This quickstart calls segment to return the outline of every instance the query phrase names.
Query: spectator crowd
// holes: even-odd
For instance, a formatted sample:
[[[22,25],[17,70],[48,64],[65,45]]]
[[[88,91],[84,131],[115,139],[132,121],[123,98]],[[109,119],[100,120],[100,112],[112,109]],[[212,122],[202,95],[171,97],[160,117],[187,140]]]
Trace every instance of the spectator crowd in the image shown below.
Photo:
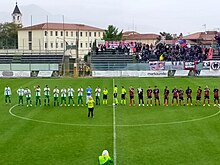
[[[138,62],[149,62],[149,60],[153,60],[158,61],[158,60],[165,61],[202,61],[207,59],[209,51],[209,48],[206,48],[202,46],[196,45],[187,45],[181,46],[183,45],[177,44],[169,45],[164,43],[160,43],[154,46],[151,43],[151,45],[134,42],[127,43],[117,42],[118,43],[110,44],[99,44],[97,48],[96,49],[96,54],[108,52],[113,52],[111,53],[116,54],[135,55],[135,60]]]

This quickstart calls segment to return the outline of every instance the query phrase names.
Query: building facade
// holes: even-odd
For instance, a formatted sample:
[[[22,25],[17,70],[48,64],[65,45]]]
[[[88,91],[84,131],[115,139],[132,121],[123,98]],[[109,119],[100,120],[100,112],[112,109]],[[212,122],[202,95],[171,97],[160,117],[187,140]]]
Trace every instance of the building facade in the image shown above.
[[[41,23],[43,24],[32,25],[34,26],[25,27],[18,31],[18,49],[20,50],[39,53],[42,52],[50,52],[63,51],[66,55],[70,55],[74,58],[82,58],[90,51],[94,41],[98,41],[103,38],[103,34],[106,30],[98,28],[82,24],[77,24],[55,23]]]

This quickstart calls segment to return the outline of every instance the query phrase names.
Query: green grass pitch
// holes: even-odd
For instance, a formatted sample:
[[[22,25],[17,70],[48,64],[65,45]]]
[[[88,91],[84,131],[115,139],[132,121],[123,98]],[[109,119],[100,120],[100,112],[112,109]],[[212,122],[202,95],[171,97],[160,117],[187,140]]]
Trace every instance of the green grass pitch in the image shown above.
[[[142,107],[137,106],[129,107],[127,98],[127,106],[120,105],[116,106],[115,111],[116,133],[114,139],[113,127],[113,113],[112,98],[113,78],[102,78],[72,79],[64,78],[62,79],[0,79],[1,86],[0,105],[0,165],[96,165],[98,157],[104,149],[107,149],[112,157],[114,157],[114,147],[113,143],[116,142],[115,147],[116,163],[119,165],[141,165],[141,164],[154,165],[218,165],[220,161],[220,119],[219,108],[213,106],[213,89],[215,86],[220,88],[219,78],[115,78],[114,81],[118,86],[120,96],[120,91],[122,84],[128,90],[130,85],[134,86],[135,91],[140,84],[146,92],[148,86],[158,86],[160,90],[160,95],[161,101],[163,101],[162,93],[165,86],[168,86],[170,90],[175,86],[185,89],[189,86],[193,89],[193,101],[195,101],[195,96],[196,88],[200,85],[203,89],[207,84],[211,90],[211,106],[170,106],[166,107],[162,106]],[[35,103],[34,88],[38,84],[43,88],[47,83],[52,90],[56,84],[59,88],[72,86],[76,90],[80,85],[85,89],[89,84],[94,90],[98,84],[102,88],[107,87],[109,91],[108,106],[103,105],[95,107],[95,119],[87,119],[87,107],[59,107],[49,106],[35,107],[17,106],[11,109],[18,101],[16,91],[20,86],[24,87],[28,86],[32,91],[32,96],[33,104]],[[9,85],[12,89],[12,104],[5,104],[3,93],[5,85]],[[9,113],[10,109],[15,116]],[[135,98],[137,102],[137,94]]]

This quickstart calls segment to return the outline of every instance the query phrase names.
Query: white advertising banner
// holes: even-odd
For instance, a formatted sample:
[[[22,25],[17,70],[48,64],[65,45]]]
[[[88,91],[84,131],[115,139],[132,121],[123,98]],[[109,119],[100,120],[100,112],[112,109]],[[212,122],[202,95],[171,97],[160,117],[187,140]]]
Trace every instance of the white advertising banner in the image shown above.
[[[121,71],[92,71],[92,76],[95,77],[121,77]]]
[[[168,77],[168,71],[122,71],[122,77]]]
[[[194,70],[196,66],[195,63],[196,62],[185,62],[184,65],[184,69],[187,70]]]
[[[210,71],[215,71],[215,72],[220,70],[220,61],[210,61]]]
[[[175,77],[187,77],[189,74],[189,70],[176,70],[174,76]]]
[[[217,76],[215,77],[220,76],[220,71],[218,70],[219,71],[207,70],[201,70],[199,74],[197,75],[200,76]]]
[[[3,78],[24,78],[31,77],[31,72],[29,71],[0,71],[0,77]]]
[[[37,78],[38,77],[52,77],[52,75],[53,71],[39,71]]]
[[[93,71],[92,73],[93,77],[168,77],[168,71]]]

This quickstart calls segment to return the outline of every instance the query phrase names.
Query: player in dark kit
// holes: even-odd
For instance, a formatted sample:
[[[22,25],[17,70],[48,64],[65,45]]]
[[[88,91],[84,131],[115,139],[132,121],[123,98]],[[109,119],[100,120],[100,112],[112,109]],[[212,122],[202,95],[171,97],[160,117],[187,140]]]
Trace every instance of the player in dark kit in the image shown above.
[[[174,100],[176,100],[176,104],[178,107],[178,96],[179,92],[177,88],[175,86],[173,90],[172,89],[173,96],[172,101],[172,105],[174,105]]]
[[[214,95],[214,106],[216,106],[216,104],[219,104],[219,92],[218,94],[219,90],[216,86],[213,91]]]
[[[187,101],[187,105],[189,105],[189,101],[190,101],[190,105],[192,105],[192,91],[190,87],[188,85],[188,88],[186,90]]]
[[[154,101],[155,105],[157,105],[157,101],[160,106],[159,92],[159,90],[157,86],[156,85],[153,91],[154,97]]]
[[[208,101],[208,106],[210,106],[210,89],[208,87],[207,85],[204,90],[204,102],[203,106],[207,105],[205,104],[207,99]]]
[[[180,105],[184,105],[185,107],[184,97],[183,99],[184,95],[184,91],[180,86],[180,90],[178,91],[179,97],[179,103]]]
[[[199,101],[201,104],[201,98],[202,90],[200,86],[199,86],[196,93],[197,93],[196,96],[196,105],[197,107]]]
[[[152,95],[153,91],[150,86],[149,86],[146,93],[147,99],[146,97],[147,101],[147,107],[148,105],[152,106]]]
[[[164,106],[168,106],[169,96],[169,90],[167,86],[166,86],[164,90]]]
[[[132,106],[132,103],[135,107],[134,93],[134,89],[131,85],[129,89],[130,99],[130,106]]]
[[[144,105],[143,94],[143,90],[140,86],[137,90],[138,95],[139,105],[140,106],[142,102],[143,107]]]

